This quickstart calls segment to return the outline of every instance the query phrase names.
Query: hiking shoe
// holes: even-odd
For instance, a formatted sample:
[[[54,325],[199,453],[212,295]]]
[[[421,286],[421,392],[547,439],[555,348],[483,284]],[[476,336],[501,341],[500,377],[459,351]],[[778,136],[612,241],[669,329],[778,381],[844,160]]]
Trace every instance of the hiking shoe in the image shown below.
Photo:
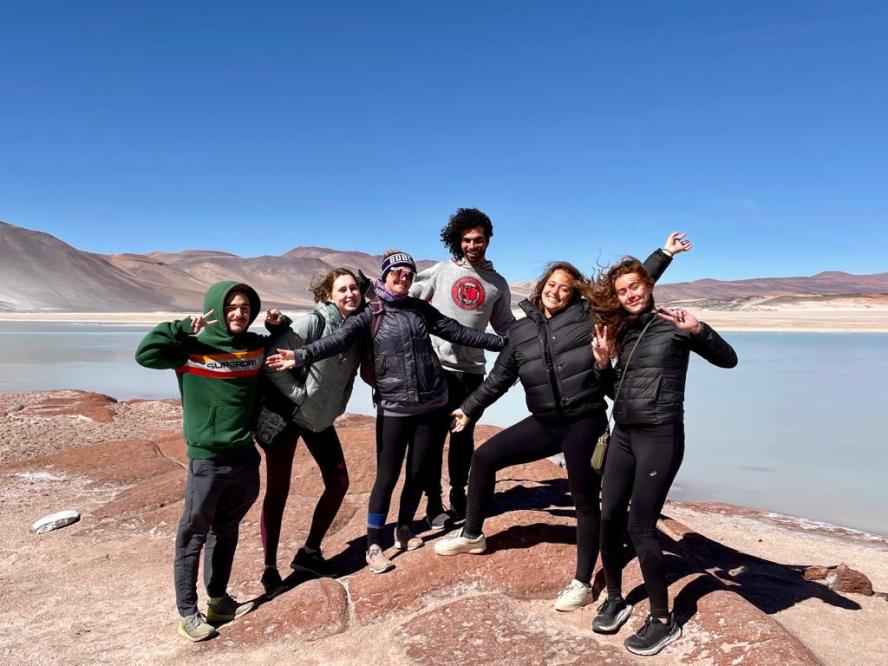
[[[486,550],[486,539],[483,534],[473,539],[463,536],[463,529],[453,531],[446,535],[437,542],[434,547],[436,554],[446,556],[456,555],[461,553],[480,554]]]
[[[208,622],[225,622],[233,620],[251,611],[255,606],[255,602],[251,601],[243,603],[237,601],[226,593],[225,597],[213,598],[209,599],[206,617]]]
[[[380,546],[376,544],[372,544],[368,549],[365,556],[366,562],[370,570],[374,573],[379,574],[384,573],[394,568],[394,564],[384,555]]]
[[[664,647],[678,639],[681,635],[682,630],[679,624],[675,622],[674,615],[670,613],[667,624],[649,615],[647,620],[638,632],[624,641],[625,647],[632,653],[643,656],[652,656],[661,651]]]
[[[598,613],[594,619],[592,627],[594,632],[602,634],[609,634],[616,633],[629,617],[631,615],[632,605],[626,603],[621,596],[613,597],[609,596],[598,609]]]
[[[428,515],[425,520],[430,530],[440,531],[446,529],[451,523],[451,518],[449,514],[443,510],[434,516]]]
[[[295,554],[290,566],[294,570],[302,570],[322,577],[329,575],[329,567],[320,550],[312,551],[308,551],[301,547]]]
[[[424,545],[424,541],[419,537],[413,535],[409,526],[405,525],[395,528],[395,544],[397,548],[403,551],[408,551],[418,549]]]
[[[555,610],[566,612],[574,611],[588,604],[591,600],[592,593],[591,586],[578,580],[574,579],[560,592],[554,603]]]
[[[265,594],[269,599],[274,597],[282,591],[283,582],[277,568],[269,566],[265,568],[261,577],[260,582],[264,588]]]
[[[177,634],[193,642],[197,642],[205,640],[216,634],[217,630],[207,622],[205,617],[201,613],[198,612],[182,618],[178,625]]]

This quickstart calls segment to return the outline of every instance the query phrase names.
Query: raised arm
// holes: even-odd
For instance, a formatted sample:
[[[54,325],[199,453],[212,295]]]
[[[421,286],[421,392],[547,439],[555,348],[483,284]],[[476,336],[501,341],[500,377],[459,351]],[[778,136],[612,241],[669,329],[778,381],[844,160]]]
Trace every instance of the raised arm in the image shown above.
[[[681,308],[672,308],[660,307],[657,314],[661,318],[674,324],[681,336],[687,340],[690,349],[717,367],[732,368],[736,366],[738,361],[736,353],[732,347],[713,329],[705,323],[700,321],[691,313]]]
[[[662,248],[655,250],[643,263],[645,269],[656,283],[671,263],[674,255],[688,251],[693,247],[691,242],[687,240],[685,232],[672,232],[667,238]]]
[[[194,335],[194,325],[191,317],[188,318],[159,324],[144,337],[137,348],[135,355],[136,362],[145,367],[153,369],[175,369],[184,364],[188,359],[188,342]]]

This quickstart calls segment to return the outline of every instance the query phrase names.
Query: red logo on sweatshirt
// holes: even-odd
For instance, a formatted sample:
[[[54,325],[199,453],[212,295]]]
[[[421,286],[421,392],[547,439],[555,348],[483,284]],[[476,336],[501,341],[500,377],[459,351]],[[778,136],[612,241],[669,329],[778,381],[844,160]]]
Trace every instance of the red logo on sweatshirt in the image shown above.
[[[451,292],[454,303],[463,310],[479,310],[484,303],[486,294],[483,285],[477,278],[471,277],[462,277],[454,283]]]

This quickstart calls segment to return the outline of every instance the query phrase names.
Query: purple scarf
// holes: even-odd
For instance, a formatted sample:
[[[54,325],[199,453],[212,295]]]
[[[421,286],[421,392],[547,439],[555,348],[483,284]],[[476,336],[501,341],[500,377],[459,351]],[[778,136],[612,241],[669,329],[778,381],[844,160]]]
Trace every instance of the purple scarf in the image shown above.
[[[384,301],[391,303],[407,298],[407,294],[394,294],[388,290],[383,281],[376,279],[373,283],[374,290],[377,296]]]

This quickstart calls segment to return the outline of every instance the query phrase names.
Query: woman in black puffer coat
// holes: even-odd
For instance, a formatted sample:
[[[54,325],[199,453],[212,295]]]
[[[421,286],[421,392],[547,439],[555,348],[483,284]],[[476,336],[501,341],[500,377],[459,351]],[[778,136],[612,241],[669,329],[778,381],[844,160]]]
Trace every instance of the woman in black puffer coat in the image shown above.
[[[717,367],[732,368],[738,363],[734,349],[711,328],[683,309],[655,308],[652,292],[654,279],[637,259],[627,258],[600,276],[595,287],[600,308],[593,346],[597,373],[611,398],[619,387],[613,412],[615,427],[607,455],[602,484],[601,550],[608,595],[593,623],[593,630],[600,633],[615,633],[631,614],[631,607],[621,597],[621,578],[624,561],[623,537],[629,503],[628,532],[639,561],[650,602],[650,615],[640,630],[624,642],[628,650],[639,655],[653,655],[680,636],[681,629],[669,612],[663,556],[656,537],[656,523],[684,453],[683,403],[690,352],[695,352]],[[618,356],[615,370],[610,364],[611,354]]]
[[[511,324],[508,333],[509,341],[484,383],[463,402],[461,409],[454,412],[457,429],[478,418],[484,409],[504,394],[518,379],[522,383],[530,416],[491,438],[476,450],[472,458],[468,488],[468,504],[464,526],[436,543],[437,554],[483,553],[487,545],[481,528],[493,494],[496,474],[501,469],[563,453],[567,467],[568,484],[577,512],[577,561],[575,577],[559,595],[554,608],[572,612],[591,600],[591,577],[598,553],[600,477],[591,469],[590,458],[597,439],[607,426],[605,391],[595,370],[591,344],[595,313],[591,302],[581,296],[584,291],[591,294],[588,283],[579,270],[565,261],[551,264],[536,284],[532,295],[519,306],[527,316]],[[671,234],[664,249],[653,252],[645,263],[651,274],[659,277],[668,266],[673,254],[690,248],[681,234]]]
[[[501,350],[505,342],[501,336],[475,331],[444,315],[427,302],[407,296],[417,267],[409,254],[395,250],[386,252],[381,265],[381,279],[374,282],[374,294],[363,311],[349,317],[337,331],[299,349],[282,351],[268,358],[269,365],[276,369],[288,369],[340,354],[362,342],[368,345],[371,355],[363,361],[373,367],[369,377],[362,365],[361,375],[373,385],[373,398],[378,410],[376,427],[377,473],[369,499],[366,562],[373,573],[382,573],[395,567],[381,549],[381,534],[386,521],[393,491],[406,455],[407,469],[395,531],[396,546],[402,550],[412,550],[423,545],[422,539],[413,535],[410,528],[423,490],[429,485],[430,459],[443,447],[449,421],[447,384],[438,358],[431,344],[430,334],[453,343],[495,351]]]

